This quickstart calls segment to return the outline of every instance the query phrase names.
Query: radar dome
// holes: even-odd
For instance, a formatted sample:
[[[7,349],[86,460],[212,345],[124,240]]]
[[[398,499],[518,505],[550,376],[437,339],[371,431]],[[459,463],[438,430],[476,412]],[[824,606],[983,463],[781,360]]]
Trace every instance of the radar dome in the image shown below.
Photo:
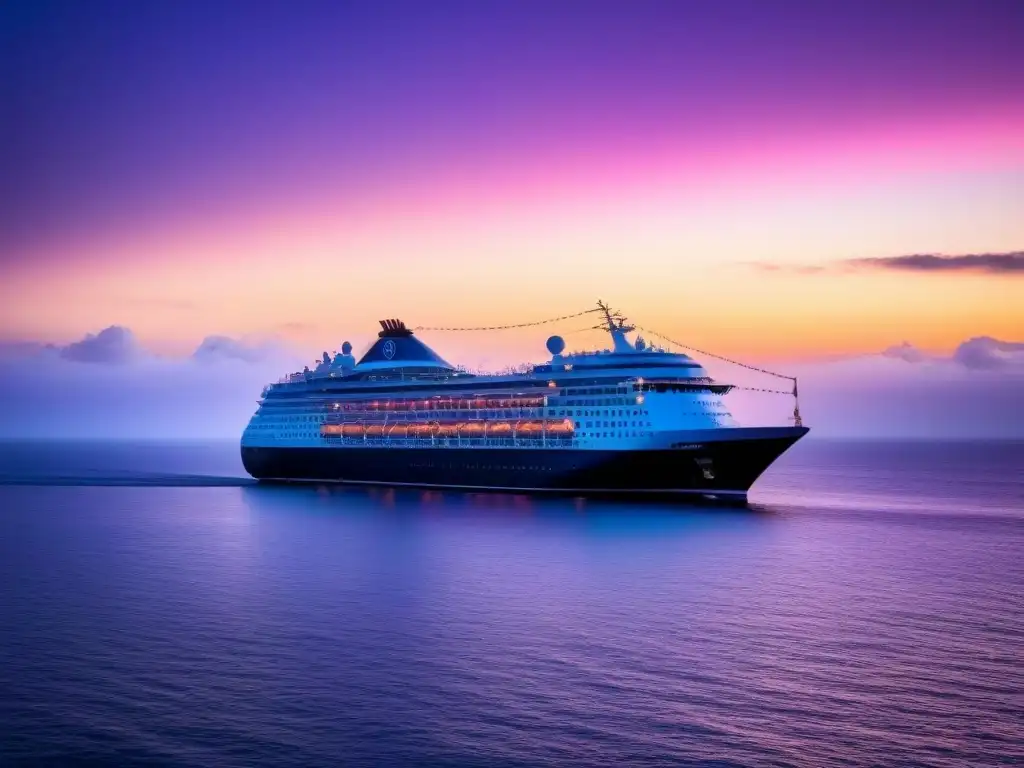
[[[347,341],[343,343],[341,348],[342,354],[347,355],[351,354],[352,346],[350,342]]]
[[[565,350],[565,342],[562,337],[555,335],[549,338],[546,343],[547,350],[553,355],[559,355]]]

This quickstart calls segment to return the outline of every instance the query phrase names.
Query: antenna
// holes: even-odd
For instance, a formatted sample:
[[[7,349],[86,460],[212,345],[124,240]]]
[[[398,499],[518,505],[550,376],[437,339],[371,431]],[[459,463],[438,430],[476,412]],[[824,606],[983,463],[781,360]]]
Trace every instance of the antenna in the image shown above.
[[[606,303],[599,299],[597,303],[599,310],[605,315],[605,322],[604,327],[614,334],[615,331],[631,332],[636,329],[632,325],[628,325],[626,319],[620,311],[611,309]]]
[[[627,324],[626,319],[619,311],[613,310],[605,303],[599,299],[597,303],[599,311],[603,312],[605,319],[604,328],[611,334],[613,341],[613,349],[617,352],[628,352],[633,351],[633,347],[628,341],[625,334],[635,330],[634,326]]]
[[[603,302],[602,300],[598,299],[597,304],[598,307],[605,317],[606,325],[609,331],[614,330],[615,326],[613,320],[613,313],[608,305]]]

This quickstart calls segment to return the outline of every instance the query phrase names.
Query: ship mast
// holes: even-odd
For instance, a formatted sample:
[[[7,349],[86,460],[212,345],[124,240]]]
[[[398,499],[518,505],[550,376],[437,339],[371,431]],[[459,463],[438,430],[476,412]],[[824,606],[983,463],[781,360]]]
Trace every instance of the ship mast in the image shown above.
[[[598,300],[598,308],[605,316],[605,325],[613,340],[613,352],[626,353],[634,351],[634,348],[625,335],[635,330],[635,326],[628,324],[620,312],[611,310],[609,306],[602,301]]]

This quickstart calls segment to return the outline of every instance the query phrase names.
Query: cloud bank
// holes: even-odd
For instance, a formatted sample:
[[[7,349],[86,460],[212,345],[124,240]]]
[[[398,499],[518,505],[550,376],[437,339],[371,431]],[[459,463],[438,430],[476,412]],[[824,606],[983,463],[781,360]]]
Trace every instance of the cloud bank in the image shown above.
[[[754,262],[750,265],[762,271],[801,274],[812,274],[841,271],[891,271],[925,273],[968,272],[996,275],[1024,274],[1024,251],[1013,252],[951,255],[937,254],[915,254],[887,257],[876,257],[849,259],[825,265],[793,265],[770,262]]]
[[[903,341],[901,344],[890,347],[881,352],[881,356],[887,358],[901,360],[912,363],[924,362],[929,359],[928,355],[917,348],[908,341]]]
[[[1024,372],[1024,343],[1002,341],[991,337],[984,336],[972,338],[961,343],[950,357],[930,355],[918,349],[908,342],[888,348],[881,353],[883,357],[902,360],[911,363],[936,363],[949,362],[975,371],[996,370],[1010,371],[1015,370]]]
[[[968,368],[977,370],[1012,369],[1024,369],[1024,343],[1005,342],[989,337],[977,337],[961,343],[953,354],[954,361]]]
[[[64,346],[29,342],[0,343],[0,437],[175,439],[238,437],[254,410],[263,385],[302,366],[299,356],[279,345],[265,342],[254,344],[224,336],[209,336],[201,342],[191,356],[181,359],[159,357],[141,346],[129,328],[114,325]]]
[[[216,335],[207,336],[187,358],[167,359],[145,351],[128,328],[113,326],[63,346],[24,342],[0,344],[0,437],[174,439],[239,438],[264,385],[310,361],[273,342],[257,342]],[[949,356],[929,354],[906,341],[872,355],[782,367],[799,377],[803,417],[816,436],[893,437],[1024,438],[1024,343],[981,337],[964,340]],[[745,424],[784,423],[792,412],[792,398],[737,389],[727,399],[734,414]],[[787,388],[788,382],[772,381],[705,359],[711,373],[725,382],[754,387]]]
[[[849,260],[844,263],[855,268],[921,272],[958,272],[967,271],[993,274],[1024,273],[1024,250],[1005,253],[966,254],[961,255],[915,254],[883,258],[865,258]]]
[[[142,352],[131,330],[121,326],[110,326],[95,334],[87,334],[83,339],[58,349],[60,356],[67,360],[90,363],[115,364],[124,364],[138,357]]]
[[[278,347],[270,343],[248,344],[243,341],[220,335],[212,335],[206,337],[192,354],[193,359],[200,362],[209,363],[226,360],[235,360],[253,363],[264,361],[273,357],[281,351]]]
[[[779,364],[767,366],[798,377],[802,417],[814,435],[835,437],[890,438],[991,438],[1024,439],[1024,342],[1008,342],[985,336],[963,341],[950,355],[929,354],[906,341],[875,354],[791,365]],[[793,398],[738,389],[728,396],[731,410],[743,424],[783,424],[792,414]],[[716,378],[743,386],[789,390],[789,381],[770,381],[709,359],[706,366]]]

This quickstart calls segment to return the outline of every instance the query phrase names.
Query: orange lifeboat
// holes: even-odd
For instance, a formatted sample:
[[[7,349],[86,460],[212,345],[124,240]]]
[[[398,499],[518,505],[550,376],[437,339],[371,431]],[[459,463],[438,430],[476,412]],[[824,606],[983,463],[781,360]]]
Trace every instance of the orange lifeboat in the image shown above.
[[[516,431],[518,435],[528,437],[541,435],[544,428],[544,423],[537,421],[522,421],[517,423]]]
[[[408,436],[418,438],[425,438],[429,439],[433,433],[434,429],[434,425],[430,424],[413,424],[408,426]]]
[[[457,437],[459,425],[456,423],[446,423],[444,424],[440,424],[436,433],[437,437]]]
[[[574,426],[571,420],[566,419],[562,421],[550,421],[547,426],[548,434],[561,436],[566,435],[571,436],[574,432]]]
[[[547,432],[547,438],[557,440],[568,440],[572,438],[574,434],[574,423],[567,419],[563,421],[553,421],[548,423]]]

